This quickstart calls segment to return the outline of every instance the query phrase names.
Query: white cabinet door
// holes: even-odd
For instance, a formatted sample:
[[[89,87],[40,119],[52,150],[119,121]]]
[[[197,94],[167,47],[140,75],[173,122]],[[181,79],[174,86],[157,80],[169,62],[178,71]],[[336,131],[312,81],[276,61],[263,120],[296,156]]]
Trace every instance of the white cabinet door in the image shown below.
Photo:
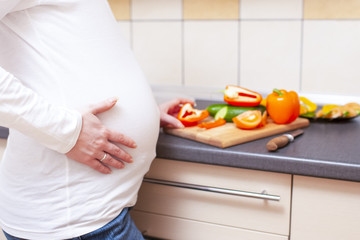
[[[334,180],[300,176],[294,176],[292,209],[291,234],[291,240],[308,240],[312,239],[321,240],[354,240],[360,238],[360,182],[353,182]]]

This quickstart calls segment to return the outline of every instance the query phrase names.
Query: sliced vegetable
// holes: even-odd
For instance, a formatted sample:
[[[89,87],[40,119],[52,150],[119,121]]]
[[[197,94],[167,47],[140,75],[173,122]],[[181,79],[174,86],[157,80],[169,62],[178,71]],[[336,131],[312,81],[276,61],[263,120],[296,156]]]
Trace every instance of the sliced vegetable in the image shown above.
[[[354,117],[360,114],[358,110],[356,110],[356,105],[352,104],[348,104],[342,105],[341,106],[332,104],[326,105],[323,106],[321,110],[320,110],[316,113],[316,117],[321,118],[327,118],[331,119],[342,118],[347,118]]]
[[[349,103],[348,103],[344,105],[344,106],[352,109],[358,112],[360,112],[360,104],[353,102]]]
[[[261,122],[258,127],[262,127],[266,125],[267,123],[267,114],[268,116],[267,111],[265,111],[262,113],[262,117]]]
[[[272,93],[267,96],[267,110],[269,115],[275,123],[280,124],[285,124],[293,122],[299,115],[300,111],[300,103],[299,98],[296,92],[292,91],[287,92],[286,90],[282,90],[274,89]]]
[[[226,106],[222,108],[215,114],[214,119],[216,120],[220,118],[222,119],[226,119],[225,118],[228,113],[228,109],[229,110],[228,106]]]
[[[216,118],[217,118],[216,115],[219,114],[218,117],[222,117],[224,119],[228,122],[232,122],[232,118],[233,118],[244,112],[251,110],[259,110],[263,113],[265,110],[266,112],[266,107],[261,105],[260,105],[253,107],[242,107],[234,106],[227,104],[214,104],[209,106],[208,105],[207,109],[210,115],[215,117]],[[219,113],[219,112],[221,108],[223,112]],[[222,108],[227,107],[224,109]]]
[[[224,119],[220,118],[219,118],[215,120],[210,122],[203,122],[198,124],[197,126],[201,128],[209,129],[221,126],[225,124],[227,122]]]
[[[352,102],[353,103],[348,103],[344,105],[328,104],[321,107],[322,108],[315,112],[309,112],[301,115],[301,117],[303,117],[317,119],[335,120],[337,119],[341,120],[342,119],[350,119],[356,117],[360,115],[360,104]]]
[[[349,103],[342,106],[340,107],[343,112],[343,117],[349,117],[347,118],[354,117],[360,114],[360,105],[356,103]]]
[[[231,105],[236,106],[255,106],[259,105],[262,99],[262,97],[259,93],[237,86],[232,85],[228,85],[225,90],[224,93],[224,101]]]
[[[317,108],[317,105],[308,99],[304,97],[299,97],[300,103],[300,115],[310,112],[315,112]]]
[[[261,124],[262,120],[262,116],[261,111],[257,110],[249,110],[233,118],[233,122],[235,123],[238,128],[248,130],[253,129],[257,127]]]
[[[267,102],[266,98],[263,98],[260,103],[260,105],[262,105],[266,107]]]
[[[309,118],[313,118],[316,117],[316,113],[314,112],[309,112],[302,114],[301,117]]]
[[[198,121],[200,121],[204,119],[209,116],[209,112],[206,110],[200,110],[193,108],[193,107],[190,103],[186,103],[181,108],[177,117],[186,127],[193,126],[197,125]]]
[[[324,105],[322,108],[323,114],[326,115],[330,113],[334,108],[338,108],[339,106],[340,105],[329,104],[328,105]]]

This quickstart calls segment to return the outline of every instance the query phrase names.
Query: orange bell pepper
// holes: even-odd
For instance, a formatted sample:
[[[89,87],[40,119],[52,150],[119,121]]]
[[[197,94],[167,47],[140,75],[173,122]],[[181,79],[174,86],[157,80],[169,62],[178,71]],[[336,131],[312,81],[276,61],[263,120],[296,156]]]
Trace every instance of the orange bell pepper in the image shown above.
[[[200,121],[208,117],[209,116],[209,112],[206,110],[200,110],[193,108],[193,106],[189,103],[187,103],[183,105],[178,114],[177,119],[181,121],[182,122],[184,126],[188,127],[197,125],[198,121]]]
[[[286,90],[282,90],[274,89],[272,93],[267,96],[267,111],[270,117],[275,123],[280,124],[285,124],[293,122],[299,115],[300,109],[300,103],[298,95],[296,92],[292,91],[287,92]]]
[[[259,105],[262,99],[262,98],[261,94],[249,90],[241,87],[232,85],[228,85],[225,90],[224,93],[224,101],[231,105],[236,106],[241,106],[248,107],[255,106]]]

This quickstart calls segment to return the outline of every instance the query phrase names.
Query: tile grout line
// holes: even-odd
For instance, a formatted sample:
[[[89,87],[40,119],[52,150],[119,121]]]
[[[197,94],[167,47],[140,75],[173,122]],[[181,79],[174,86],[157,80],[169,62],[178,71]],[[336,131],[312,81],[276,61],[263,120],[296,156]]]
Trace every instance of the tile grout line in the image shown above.
[[[184,87],[185,87],[185,34],[184,17],[184,0],[182,0],[181,3],[182,3],[181,6],[181,75],[182,73],[181,80],[181,86]]]
[[[241,49],[242,51],[241,44],[241,0],[239,0],[238,13],[238,24],[237,28],[238,34],[238,56],[237,63],[238,61],[237,76],[237,85],[240,86],[241,86]]]
[[[299,89],[299,93],[302,92],[302,72],[303,62],[304,40],[304,2],[302,2],[302,14],[300,30],[300,50],[299,73],[299,86],[298,84]]]
[[[134,50],[134,39],[133,24],[132,10],[132,6],[133,2],[132,0],[129,0],[129,10],[130,26],[130,30],[129,28],[130,34],[130,46],[132,50],[133,52]]]

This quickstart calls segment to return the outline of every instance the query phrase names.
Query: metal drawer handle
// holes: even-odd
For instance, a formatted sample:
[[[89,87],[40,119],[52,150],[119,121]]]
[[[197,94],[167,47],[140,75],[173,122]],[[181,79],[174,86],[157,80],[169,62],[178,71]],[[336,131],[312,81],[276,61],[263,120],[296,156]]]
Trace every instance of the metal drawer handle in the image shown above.
[[[185,188],[189,189],[205,191],[209,192],[225,194],[238,196],[245,197],[255,198],[259,199],[275,201],[280,201],[280,196],[267,194],[265,190],[261,193],[257,193],[242,191],[229,189],[213,187],[200,185],[190,184],[171,181],[154,179],[152,178],[144,178],[144,182],[157,184],[169,186]]]

